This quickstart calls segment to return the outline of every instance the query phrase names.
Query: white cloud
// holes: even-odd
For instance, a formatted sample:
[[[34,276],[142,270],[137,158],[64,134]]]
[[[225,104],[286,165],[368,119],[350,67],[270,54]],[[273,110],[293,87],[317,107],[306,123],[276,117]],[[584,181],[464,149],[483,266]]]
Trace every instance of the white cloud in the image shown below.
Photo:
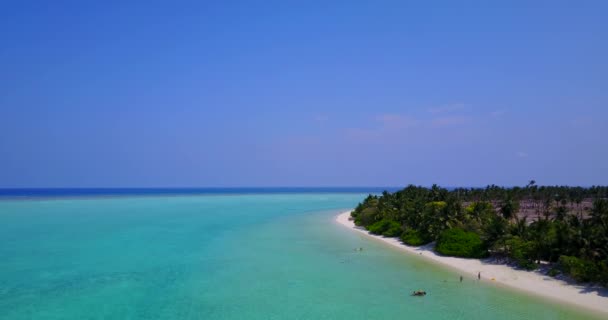
[[[463,111],[468,109],[469,107],[468,105],[461,103],[458,103],[454,104],[449,104],[437,107],[434,107],[428,108],[428,112],[429,112],[436,115],[441,114],[451,113],[457,111]]]
[[[412,127],[418,125],[418,120],[412,117],[395,114],[382,114],[376,116],[374,119],[382,124],[382,129],[389,130],[398,130]]]
[[[525,158],[528,157],[528,154],[524,152],[520,151],[519,151],[516,153],[517,157],[521,158]]]
[[[470,117],[462,116],[449,116],[445,117],[440,117],[432,119],[431,122],[432,126],[437,127],[441,127],[455,125],[459,125],[464,124],[470,122],[471,118]]]
[[[417,126],[419,122],[417,119],[412,117],[398,114],[379,114],[371,117],[372,126],[365,128],[346,128],[344,131],[345,135],[351,139],[359,141],[377,141],[392,136],[401,134],[404,130]]]

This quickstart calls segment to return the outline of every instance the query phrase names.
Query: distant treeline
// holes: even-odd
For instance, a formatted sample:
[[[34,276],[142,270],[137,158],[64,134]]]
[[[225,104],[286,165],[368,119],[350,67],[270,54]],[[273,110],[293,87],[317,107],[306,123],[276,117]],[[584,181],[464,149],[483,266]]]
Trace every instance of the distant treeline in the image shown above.
[[[458,188],[449,190],[435,185],[429,188],[410,185],[403,190],[392,193],[385,192],[380,196],[370,195],[351,213],[356,225],[364,227],[371,232],[389,237],[399,237],[405,244],[419,246],[436,241],[435,250],[444,255],[474,258],[493,256],[506,258],[523,268],[534,269],[541,263],[549,263],[551,267],[549,274],[553,276],[563,273],[581,282],[596,282],[608,286],[608,187],[594,186],[589,188],[560,186],[537,186],[533,180],[524,187],[505,188],[492,185],[485,188]]]

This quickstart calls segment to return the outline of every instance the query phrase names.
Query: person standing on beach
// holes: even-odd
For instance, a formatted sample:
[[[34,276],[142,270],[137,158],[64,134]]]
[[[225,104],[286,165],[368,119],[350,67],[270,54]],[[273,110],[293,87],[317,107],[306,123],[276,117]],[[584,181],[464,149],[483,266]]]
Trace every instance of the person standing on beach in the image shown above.
[[[480,280],[481,276],[480,275],[480,271],[478,274],[478,280]]]
[[[460,277],[460,282],[464,281],[463,280],[463,277],[461,275]]]

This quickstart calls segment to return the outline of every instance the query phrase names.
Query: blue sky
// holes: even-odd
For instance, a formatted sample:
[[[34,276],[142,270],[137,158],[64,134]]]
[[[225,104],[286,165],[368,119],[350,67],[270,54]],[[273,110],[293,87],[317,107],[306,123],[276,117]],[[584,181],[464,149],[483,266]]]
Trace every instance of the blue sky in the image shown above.
[[[608,1],[320,1],[206,2],[116,2],[11,1],[2,3],[0,13],[0,187],[359,186],[394,186],[437,183],[448,186],[523,185],[532,178],[539,184],[591,185],[608,183]]]

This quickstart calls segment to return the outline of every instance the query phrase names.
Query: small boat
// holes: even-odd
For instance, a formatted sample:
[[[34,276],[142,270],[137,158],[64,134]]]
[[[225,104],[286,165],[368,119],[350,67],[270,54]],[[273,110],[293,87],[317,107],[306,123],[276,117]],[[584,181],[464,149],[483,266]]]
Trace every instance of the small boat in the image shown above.
[[[418,291],[414,291],[412,294],[412,296],[425,296],[426,294],[426,292],[421,290],[416,290]]]

